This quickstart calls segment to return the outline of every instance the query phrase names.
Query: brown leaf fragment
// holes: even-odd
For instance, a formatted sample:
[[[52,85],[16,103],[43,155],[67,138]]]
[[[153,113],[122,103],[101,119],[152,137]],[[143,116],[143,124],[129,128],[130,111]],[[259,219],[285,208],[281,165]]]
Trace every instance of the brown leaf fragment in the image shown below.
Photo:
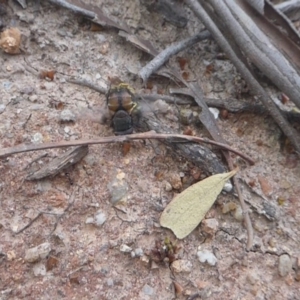
[[[183,286],[177,282],[175,281],[173,281],[174,288],[176,293],[176,295],[182,295],[182,294],[184,290]]]
[[[70,275],[69,279],[71,284],[75,284],[79,285],[80,284],[79,279],[79,275],[77,274],[74,274]]]
[[[267,196],[271,195],[272,191],[272,188],[270,184],[267,179],[266,179],[263,177],[259,176],[258,179],[259,182],[263,193]]]
[[[127,142],[124,142],[122,146],[122,151],[123,149],[122,153],[123,151],[123,156],[126,156],[126,153],[127,155],[131,148],[131,143]]]
[[[46,267],[47,271],[49,271],[56,267],[57,267],[59,261],[58,258],[57,258],[53,256],[49,256],[48,260],[47,258]]]
[[[281,100],[282,104],[286,104],[289,100],[289,98],[286,94],[282,93],[281,98]]]
[[[103,31],[103,27],[100,25],[93,22],[91,22],[89,30],[92,31]]]
[[[5,30],[1,33],[0,42],[0,48],[5,52],[9,54],[16,54],[20,53],[21,34],[19,29],[14,27]]]
[[[54,80],[54,76],[56,72],[55,70],[45,71],[44,69],[42,72],[41,70],[40,77],[42,79],[43,79],[47,78],[51,80],[52,81]]]
[[[186,58],[182,57],[177,57],[177,61],[179,65],[181,70],[184,70],[188,62]]]

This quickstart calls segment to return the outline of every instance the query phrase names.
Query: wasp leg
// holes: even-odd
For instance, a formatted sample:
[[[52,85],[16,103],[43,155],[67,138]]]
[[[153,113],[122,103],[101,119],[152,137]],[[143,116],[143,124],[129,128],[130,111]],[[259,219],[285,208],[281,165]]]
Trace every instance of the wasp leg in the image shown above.
[[[131,115],[133,111],[137,106],[137,103],[134,103],[132,107],[132,108],[127,112]]]

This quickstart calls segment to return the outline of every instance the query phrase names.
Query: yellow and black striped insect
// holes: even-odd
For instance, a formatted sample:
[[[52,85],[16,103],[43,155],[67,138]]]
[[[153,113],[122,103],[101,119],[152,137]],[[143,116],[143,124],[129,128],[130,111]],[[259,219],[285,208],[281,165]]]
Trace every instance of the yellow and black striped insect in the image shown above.
[[[140,116],[140,111],[137,104],[135,100],[135,92],[133,88],[129,85],[122,82],[111,86],[106,96],[107,100],[107,104],[109,112],[111,119],[111,124],[113,128],[116,135],[132,134],[134,125],[139,120]]]

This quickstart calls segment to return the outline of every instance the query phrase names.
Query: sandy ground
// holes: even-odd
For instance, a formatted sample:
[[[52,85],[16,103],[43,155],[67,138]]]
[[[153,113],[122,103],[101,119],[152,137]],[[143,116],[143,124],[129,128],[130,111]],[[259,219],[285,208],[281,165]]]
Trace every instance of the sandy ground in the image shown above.
[[[241,216],[238,201],[231,193],[220,195],[204,222],[185,239],[179,240],[168,230],[159,226],[160,213],[173,197],[189,184],[205,176],[202,171],[157,142],[132,142],[128,153],[122,144],[93,145],[89,147],[89,154],[79,163],[53,178],[36,181],[24,180],[30,171],[36,170],[64,151],[56,149],[17,154],[0,160],[0,299],[232,299],[299,299],[300,291],[300,217],[299,186],[300,168],[298,159],[290,150],[276,125],[267,115],[229,114],[227,118],[217,122],[230,145],[256,159],[256,164],[251,167],[235,156],[235,162],[240,168],[239,176],[255,232],[254,246],[248,253],[245,249],[247,234]],[[2,16],[2,23],[6,26],[18,27],[22,34],[22,53],[17,55],[0,54],[0,148],[8,147],[23,143],[51,142],[113,135],[113,130],[106,124],[96,123],[83,112],[95,107],[105,110],[105,97],[88,88],[71,84],[65,80],[71,76],[86,79],[100,86],[107,84],[109,76],[116,76],[129,83],[139,92],[144,87],[128,70],[141,68],[150,58],[121,38],[115,29],[102,28],[98,31],[91,31],[88,24],[72,13],[43,1],[38,13],[36,3],[28,2],[28,8],[24,10],[14,2],[8,1],[8,13]],[[178,67],[178,57],[183,57],[187,62],[186,71],[191,79],[198,78],[206,96],[215,98],[242,97],[252,100],[250,94],[240,95],[239,76],[229,61],[216,59],[219,50],[213,41],[204,41],[172,59],[172,64]],[[142,36],[149,39],[161,49],[196,32],[198,25],[192,14],[186,11],[189,21],[185,28],[178,28],[162,20],[159,14],[147,11],[137,0],[107,1],[101,6],[107,13],[125,21]],[[154,77],[150,92],[168,93],[171,82]],[[61,122],[60,115],[65,108],[77,115],[75,122]],[[44,70],[56,70],[54,81],[42,79],[37,74]],[[200,262],[197,253],[205,250],[217,263]],[[115,207],[111,204],[118,190],[123,201]],[[170,112],[161,120],[170,124],[177,120]],[[192,130],[201,135],[206,135],[202,127],[191,125]],[[175,254],[166,251],[170,239]],[[27,251],[37,246],[35,257]],[[276,98],[281,94],[270,88],[270,92]],[[187,129],[180,125],[179,133]],[[17,234],[28,223],[28,228]]]

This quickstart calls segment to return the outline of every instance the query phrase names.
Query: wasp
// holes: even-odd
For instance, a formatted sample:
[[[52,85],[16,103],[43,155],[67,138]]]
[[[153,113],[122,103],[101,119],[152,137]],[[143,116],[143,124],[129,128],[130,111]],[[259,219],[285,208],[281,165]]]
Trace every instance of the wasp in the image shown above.
[[[111,124],[113,128],[116,135],[132,134],[134,125],[139,121],[140,117],[140,111],[138,105],[136,101],[135,92],[133,88],[129,85],[125,83],[121,82],[111,86],[106,96],[107,101],[107,105],[111,119]]]

